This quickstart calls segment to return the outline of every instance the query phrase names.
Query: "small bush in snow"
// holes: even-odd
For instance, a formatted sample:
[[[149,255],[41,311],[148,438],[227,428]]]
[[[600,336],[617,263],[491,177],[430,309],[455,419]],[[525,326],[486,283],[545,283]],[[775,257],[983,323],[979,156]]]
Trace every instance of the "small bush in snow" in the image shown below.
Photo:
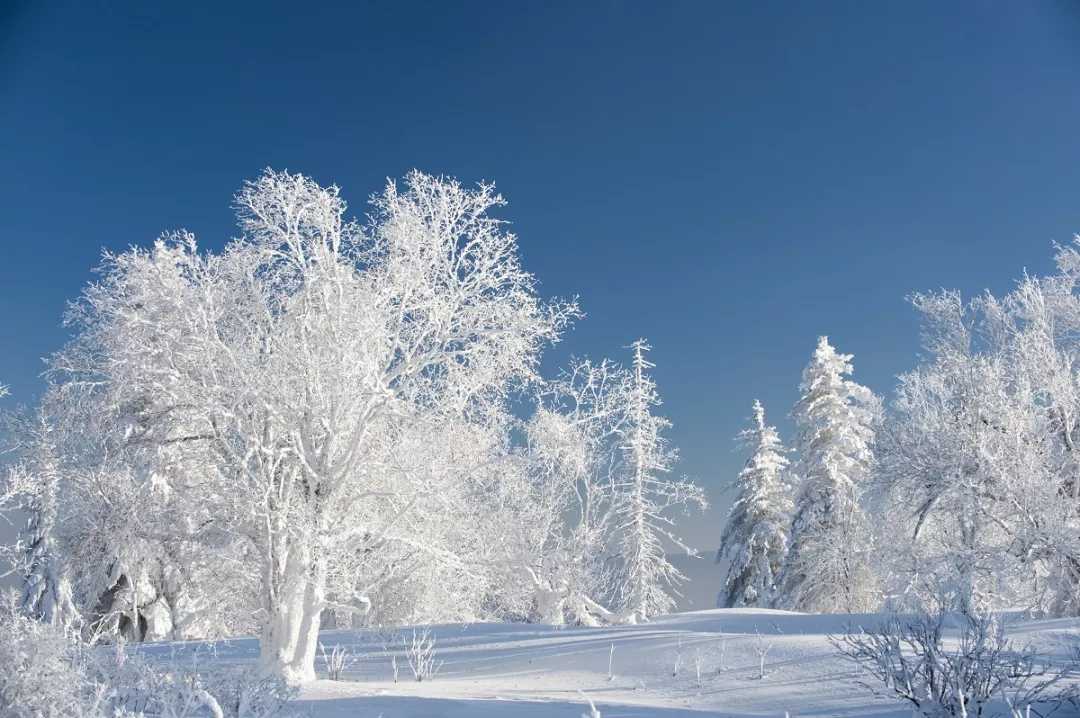
[[[197,654],[182,665],[175,657],[170,663],[156,663],[139,654],[128,652],[121,643],[107,649],[91,647],[54,626],[19,615],[10,602],[0,610],[0,716],[7,718],[114,718],[122,716],[160,716],[171,718],[277,718],[284,715],[293,690],[277,679],[258,679],[244,669],[216,666],[200,668]]]
[[[435,639],[430,630],[426,628],[421,631],[413,629],[411,640],[403,638],[407,659],[417,682],[431,679],[438,671],[442,665],[442,661],[436,661],[436,652]]]
[[[329,680],[338,681],[342,680],[343,672],[355,663],[355,657],[350,653],[348,649],[340,645],[335,645],[328,654],[325,647],[321,642],[319,646],[322,657],[327,670],[327,676]]]
[[[12,718],[51,718],[55,716],[73,716],[78,718],[105,715],[93,706],[94,697],[100,699],[98,692],[77,657],[77,647],[61,631],[50,625],[24,617],[8,606],[0,617],[0,715]]]
[[[191,654],[184,662],[176,655],[167,663],[159,663],[137,653],[128,653],[122,648],[108,653],[87,654],[89,668],[99,683],[108,686],[108,705],[111,710],[133,715],[162,716],[174,718],[283,718],[289,714],[287,705],[296,692],[278,678],[260,678],[247,667],[200,664],[200,653]]]
[[[942,638],[946,614],[940,613],[935,616],[921,616],[908,621],[893,620],[873,631],[854,631],[831,639],[840,652],[882,683],[894,695],[912,704],[915,715],[927,717],[999,715],[992,712],[994,704],[1004,704],[1013,718],[1027,718],[1035,706],[1055,708],[1075,698],[1075,689],[1061,682],[1075,673],[1075,662],[1059,668],[1042,661],[1031,647],[1012,648],[1001,623],[989,615],[977,616],[963,614],[959,640],[956,648],[944,648]]]

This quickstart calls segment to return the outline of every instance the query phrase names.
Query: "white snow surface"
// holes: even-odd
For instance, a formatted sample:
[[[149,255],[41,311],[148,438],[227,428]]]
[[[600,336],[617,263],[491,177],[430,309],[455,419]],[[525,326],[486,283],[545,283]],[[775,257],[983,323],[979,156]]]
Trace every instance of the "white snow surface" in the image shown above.
[[[669,615],[641,625],[600,628],[563,628],[525,624],[461,624],[433,626],[442,671],[431,681],[415,683],[402,650],[402,636],[411,637],[411,629],[401,629],[395,635],[365,631],[323,631],[319,638],[328,651],[337,644],[347,647],[358,659],[340,682],[323,679],[304,685],[296,705],[301,714],[319,718],[496,718],[577,718],[588,711],[588,696],[604,718],[671,718],[702,715],[739,717],[766,716],[871,716],[906,718],[911,710],[890,698],[878,697],[862,684],[853,666],[837,655],[827,639],[852,625],[870,627],[884,620],[882,615],[814,615],[762,609],[717,609]],[[1043,653],[1065,657],[1080,635],[1080,619],[1015,620],[1009,633],[1018,643],[1033,642]],[[174,659],[195,651],[211,663],[256,663],[260,651],[254,638],[214,643],[149,643],[142,649],[152,656]],[[759,678],[758,648],[771,642],[764,679]],[[393,682],[390,656],[397,655],[400,679]],[[315,667],[320,678],[327,674],[320,654]],[[611,645],[614,649],[612,679],[607,675]],[[701,684],[696,677],[695,659],[701,655]],[[682,659],[674,676],[677,655]]]

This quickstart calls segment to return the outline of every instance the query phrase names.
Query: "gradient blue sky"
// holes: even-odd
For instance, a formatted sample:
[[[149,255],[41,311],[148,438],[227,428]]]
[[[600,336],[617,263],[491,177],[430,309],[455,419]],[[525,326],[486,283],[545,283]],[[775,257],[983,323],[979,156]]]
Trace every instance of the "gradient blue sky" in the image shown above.
[[[632,2],[376,3],[318,7],[316,3],[210,3],[0,2],[0,380],[11,385],[15,401],[31,402],[40,391],[41,357],[62,345],[61,312],[89,279],[101,249],[148,243],[162,230],[185,226],[215,249],[235,231],[229,201],[239,184],[266,166],[301,171],[341,187],[357,212],[385,180],[415,167],[469,181],[493,179],[511,202],[502,215],[513,222],[525,261],[547,295],[579,294],[587,316],[548,357],[552,367],[571,353],[623,358],[625,345],[640,335],[653,341],[657,377],[686,473],[706,484],[717,507],[685,524],[690,538],[702,547],[715,546],[728,502],[721,490],[744,460],[731,442],[757,396],[786,433],[799,375],[820,333],[856,357],[856,377],[884,394],[917,354],[917,323],[903,297],[915,288],[1006,289],[1022,270],[1047,271],[1053,241],[1066,242],[1080,227],[1080,13],[1067,2]]]

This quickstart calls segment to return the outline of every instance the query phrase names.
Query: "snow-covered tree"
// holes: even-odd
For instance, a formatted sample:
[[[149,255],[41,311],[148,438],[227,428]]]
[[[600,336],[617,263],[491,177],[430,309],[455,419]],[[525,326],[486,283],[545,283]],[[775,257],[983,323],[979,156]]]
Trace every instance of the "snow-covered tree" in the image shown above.
[[[55,431],[42,411],[32,416],[14,413],[4,416],[12,445],[6,449],[15,453],[15,461],[6,469],[6,475],[0,483],[0,513],[25,516],[26,524],[15,544],[1,548],[5,559],[12,566],[11,572],[23,579],[18,599],[18,610],[26,617],[49,624],[64,632],[81,623],[81,616],[75,606],[64,549],[60,542],[59,494],[62,489],[62,468],[55,443]]]
[[[28,616],[65,629],[79,623],[81,619],[73,601],[71,584],[58,551],[57,539],[58,523],[58,493],[60,489],[59,463],[51,435],[52,429],[43,417],[36,425],[32,443],[30,447],[31,458],[27,464],[15,470],[30,472],[34,491],[25,498],[24,508],[30,515],[25,533],[23,565],[23,586],[20,608]]]
[[[740,433],[738,438],[749,448],[751,455],[735,480],[736,498],[728,516],[717,555],[717,563],[726,563],[728,567],[723,590],[718,597],[717,607],[767,606],[775,589],[775,583],[786,557],[788,546],[788,532],[793,506],[786,474],[789,463],[776,428],[766,424],[764,408],[759,401],[754,401],[752,426]]]
[[[990,341],[1002,345],[1012,367],[1012,416],[1031,428],[1010,446],[1015,476],[1009,479],[1009,501],[1014,504],[1013,520],[1007,523],[1015,539],[1012,553],[1025,567],[1028,580],[1037,587],[1034,608],[1058,615],[1080,615],[1080,457],[1077,446],[1080,441],[1080,319],[1080,238],[1067,247],[1059,247],[1056,255],[1057,273],[1047,277],[1024,276],[1013,291],[999,301],[988,294],[978,302],[987,318]]]
[[[412,172],[402,192],[393,182],[374,200],[371,225],[365,229],[348,220],[337,188],[323,188],[304,176],[269,171],[237,195],[242,235],[219,254],[201,253],[190,234],[168,235],[152,247],[107,257],[102,281],[87,289],[74,317],[81,331],[76,343],[85,366],[68,380],[72,386],[90,377],[110,395],[110,405],[133,407],[139,441],[176,452],[180,481],[168,485],[210,511],[208,531],[230,532],[247,544],[256,561],[262,607],[262,670],[297,682],[313,678],[317,633],[323,612],[367,605],[368,595],[330,596],[327,580],[347,566],[382,555],[397,557],[404,546],[446,566],[462,564],[457,548],[428,540],[434,529],[449,526],[456,514],[445,502],[464,500],[464,492],[450,490],[492,464],[489,454],[458,443],[451,462],[438,459],[446,445],[424,445],[422,436],[446,436],[451,427],[497,426],[509,388],[534,379],[540,349],[577,310],[573,304],[544,304],[536,297],[533,278],[519,266],[515,239],[487,212],[504,201],[487,184],[472,191],[453,181]]]
[[[1060,275],[1048,278],[1024,277],[1015,290],[1000,299],[988,294],[966,303],[956,291],[914,295],[913,301],[923,315],[925,362],[901,377],[882,451],[883,477],[890,501],[910,517],[896,555],[902,563],[895,567],[890,594],[910,596],[914,605],[976,612],[1017,605],[1057,614],[1077,612],[1080,581],[1080,526],[1075,489],[1078,396],[1076,327],[1080,327],[1080,308],[1069,266],[1071,249],[1059,252]]]
[[[872,537],[860,500],[872,473],[874,429],[880,405],[870,390],[845,377],[852,373],[851,355],[838,354],[823,335],[803,375],[800,398],[792,412],[797,426],[798,476],[801,484],[795,505],[789,551],[778,585],[777,606],[808,612],[858,612],[875,610],[880,597],[871,563]]]
[[[146,430],[150,422],[140,413],[146,402],[122,402],[98,376],[82,370],[85,357],[71,347],[53,359],[50,376],[62,381],[48,386],[35,418],[16,420],[13,435],[19,438],[20,465],[35,482],[33,491],[24,493],[25,506],[33,521],[40,496],[40,467],[47,466],[55,515],[50,542],[71,585],[72,598],[88,634],[99,640],[123,639],[127,641],[218,637],[252,631],[254,573],[245,569],[242,548],[210,520],[213,507],[195,488],[208,486],[190,442],[180,458],[179,445],[157,444]],[[41,436],[49,438],[45,452]]]
[[[535,591],[533,617],[544,623],[592,625],[615,618],[604,604],[612,597],[612,487],[620,455],[620,432],[627,426],[631,373],[607,360],[596,362],[577,359],[557,380],[547,383],[536,412],[527,427],[532,498],[528,503],[536,513],[519,531],[521,536],[533,536],[524,552],[528,558],[518,562],[530,578]]]
[[[622,475],[616,485],[616,525],[622,537],[622,567],[619,590],[622,611],[627,621],[644,620],[670,610],[675,603],[671,593],[685,577],[667,559],[664,542],[669,542],[689,553],[694,553],[675,533],[670,510],[696,505],[702,508],[706,506],[704,492],[691,481],[666,479],[678,456],[662,433],[671,423],[652,411],[661,404],[656,385],[648,371],[655,366],[645,357],[651,348],[643,338],[631,344],[633,356],[631,385],[628,398],[628,421],[623,436],[623,462]]]

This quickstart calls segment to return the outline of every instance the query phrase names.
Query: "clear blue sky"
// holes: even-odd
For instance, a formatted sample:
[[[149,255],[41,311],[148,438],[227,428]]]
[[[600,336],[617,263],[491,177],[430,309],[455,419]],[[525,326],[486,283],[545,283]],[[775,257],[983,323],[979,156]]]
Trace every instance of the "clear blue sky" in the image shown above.
[[[26,403],[40,392],[40,359],[65,341],[59,322],[65,301],[77,295],[102,250],[150,242],[162,230],[186,226],[214,249],[234,232],[229,199],[238,186],[266,166],[301,171],[340,186],[359,212],[369,194],[414,167],[471,181],[493,179],[512,202],[504,213],[520,235],[523,258],[549,295],[579,294],[587,316],[551,356],[552,365],[570,353],[624,357],[623,347],[641,334],[653,341],[657,376],[684,460],[681,469],[708,486],[718,509],[687,524],[699,546],[715,546],[727,503],[720,491],[742,464],[731,440],[757,396],[786,431],[800,373],[820,333],[856,357],[856,377],[885,394],[916,358],[917,324],[903,297],[915,288],[1006,289],[1023,268],[1048,270],[1052,241],[1067,242],[1080,226],[1080,5],[1063,2],[665,2],[353,3],[329,9],[317,3],[194,3],[0,2],[0,378]]]

